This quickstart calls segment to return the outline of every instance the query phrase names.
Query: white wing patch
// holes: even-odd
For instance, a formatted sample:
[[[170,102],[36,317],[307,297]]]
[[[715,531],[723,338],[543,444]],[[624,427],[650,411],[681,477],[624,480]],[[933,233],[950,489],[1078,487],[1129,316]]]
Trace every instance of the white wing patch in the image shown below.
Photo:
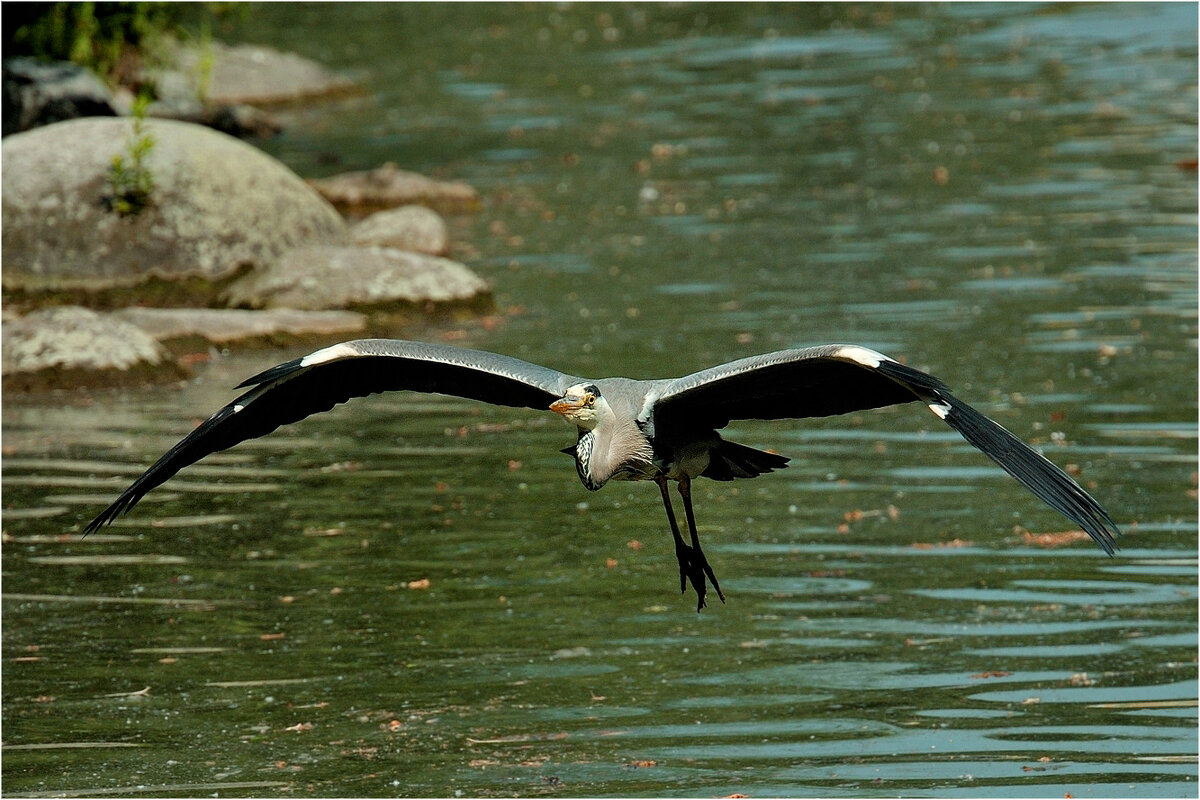
[[[952,408],[950,405],[943,403],[931,403],[927,405],[934,414],[945,421]]]
[[[318,364],[324,363],[342,358],[352,357],[360,355],[357,350],[345,343],[340,343],[314,352],[304,357],[300,363],[301,367],[308,367]]]
[[[835,353],[835,357],[850,360],[870,369],[878,368],[883,361],[893,361],[889,357],[867,348],[855,345],[848,345],[839,348]]]
[[[654,405],[658,399],[660,393],[652,390],[647,393],[636,419],[640,423],[651,419]]]

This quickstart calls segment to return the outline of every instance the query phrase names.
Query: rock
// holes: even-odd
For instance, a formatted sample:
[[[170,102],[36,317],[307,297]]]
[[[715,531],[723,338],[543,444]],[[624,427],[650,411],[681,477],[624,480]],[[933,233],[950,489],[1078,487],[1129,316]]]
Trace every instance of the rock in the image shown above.
[[[61,121],[80,117],[101,116],[113,116],[117,114],[112,93],[100,78],[89,70],[68,62],[56,62],[46,63],[27,56],[3,60],[3,136]]]
[[[329,95],[343,95],[360,91],[354,82],[330,71],[316,62],[293,53],[282,52],[269,47],[246,44],[228,44],[214,41],[203,45],[178,45],[173,52],[174,65],[169,70],[148,70],[148,76],[158,89],[160,97],[201,97],[207,105],[265,105],[287,103]]]
[[[481,202],[478,192],[466,183],[438,181],[416,173],[398,169],[394,163],[389,162],[374,170],[344,173],[326,178],[310,180],[310,184],[328,200],[344,213],[360,214],[412,204],[427,206],[443,213],[453,213],[476,210]]]
[[[449,250],[449,233],[445,220],[436,212],[423,206],[410,205],[375,213],[351,228],[350,235],[352,243],[362,246],[380,246],[433,255],[446,255]]]
[[[12,290],[95,289],[136,285],[151,277],[173,280],[193,276],[212,282],[227,279],[243,268],[271,265],[285,251],[301,245],[344,242],[347,228],[335,210],[278,161],[233,138],[199,126],[164,120],[145,120],[145,128],[155,141],[144,161],[153,181],[149,204],[141,213],[124,217],[106,209],[102,200],[111,193],[108,176],[114,155],[129,152],[133,122],[127,119],[92,118],[63,122],[3,139],[2,210],[3,287]]]
[[[367,329],[366,315],[349,311],[304,311],[284,308],[267,310],[166,308],[130,307],[114,312],[114,317],[137,326],[158,341],[164,341],[200,337],[216,344],[225,344],[239,340],[276,337],[282,334],[291,337],[318,337],[354,334]]]
[[[0,364],[4,390],[23,390],[124,382],[149,378],[180,377],[182,370],[150,335],[131,323],[76,306],[62,306],[34,312],[19,319],[3,322]]]
[[[61,306],[37,311],[3,324],[2,361],[0,371],[4,374],[55,367],[83,367],[93,369],[127,369],[140,362],[159,363],[166,354],[155,340],[135,325],[77,306]]]
[[[240,278],[228,287],[227,297],[231,305],[309,309],[463,303],[475,300],[488,292],[488,285],[467,267],[449,259],[380,247],[367,248],[314,246],[292,250],[270,268]]]

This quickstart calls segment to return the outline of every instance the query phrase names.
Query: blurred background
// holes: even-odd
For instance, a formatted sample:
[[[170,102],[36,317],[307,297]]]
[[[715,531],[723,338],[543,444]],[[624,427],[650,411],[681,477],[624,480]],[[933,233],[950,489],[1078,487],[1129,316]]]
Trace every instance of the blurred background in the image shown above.
[[[789,470],[754,481],[696,487],[705,548],[730,601],[700,613],[677,592],[675,560],[655,487],[629,484],[587,494],[560,453],[575,434],[549,415],[404,394],[360,400],[188,469],[106,533],[80,540],[76,531],[249,374],[313,348],[219,351],[184,385],[8,398],[4,406],[4,779],[8,794],[304,795],[1193,796],[1196,790],[1197,13],[1195,4],[424,4],[252,4],[204,23],[207,36],[298,52],[357,82],[362,92],[275,110],[284,132],[256,144],[307,179],[394,164],[476,187],[482,207],[449,218],[455,256],[492,284],[493,310],[415,320],[391,333],[507,353],[583,376],[671,377],[758,352],[825,342],[860,343],[927,370],[1076,476],[1127,533],[1111,560],[918,405],[800,423],[738,423],[727,437],[793,457]]]

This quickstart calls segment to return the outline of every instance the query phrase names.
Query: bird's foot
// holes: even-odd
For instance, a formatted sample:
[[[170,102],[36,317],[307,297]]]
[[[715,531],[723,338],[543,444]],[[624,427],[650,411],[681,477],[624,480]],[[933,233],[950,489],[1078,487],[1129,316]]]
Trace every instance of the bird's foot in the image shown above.
[[[681,593],[685,593],[689,581],[698,596],[697,613],[706,606],[707,585],[706,580],[711,583],[721,602],[725,604],[725,598],[713,571],[700,547],[690,546],[680,543],[675,550],[680,568]]]

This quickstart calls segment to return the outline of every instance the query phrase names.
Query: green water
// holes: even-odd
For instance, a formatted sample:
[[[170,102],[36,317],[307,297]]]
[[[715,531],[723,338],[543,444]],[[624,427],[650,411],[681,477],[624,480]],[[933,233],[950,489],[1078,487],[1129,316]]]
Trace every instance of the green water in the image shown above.
[[[699,529],[729,602],[697,613],[684,595],[656,488],[622,483],[588,494],[561,453],[574,434],[552,415],[407,394],[364,399],[209,459],[173,479],[105,533],[79,540],[77,530],[247,376],[304,350],[216,354],[186,386],[3,399],[3,782],[8,795],[307,795],[1196,796],[1196,401],[1196,9],[1194,5],[675,6],[260,5],[228,36],[297,50],[358,78],[366,95],[282,112],[290,128],[265,147],[307,177],[385,163],[472,182],[486,198],[478,214],[452,220],[460,258],[494,283],[498,313],[484,321],[436,321],[394,334],[505,352],[582,375],[672,376],[773,348],[834,341],[862,343],[934,372],[974,404],[1078,474],[1128,534],[1112,560],[1087,542],[1045,549],[1022,537],[1071,528],[919,406],[795,423],[738,423],[729,437],[793,457],[790,469],[750,482],[696,486]]]

